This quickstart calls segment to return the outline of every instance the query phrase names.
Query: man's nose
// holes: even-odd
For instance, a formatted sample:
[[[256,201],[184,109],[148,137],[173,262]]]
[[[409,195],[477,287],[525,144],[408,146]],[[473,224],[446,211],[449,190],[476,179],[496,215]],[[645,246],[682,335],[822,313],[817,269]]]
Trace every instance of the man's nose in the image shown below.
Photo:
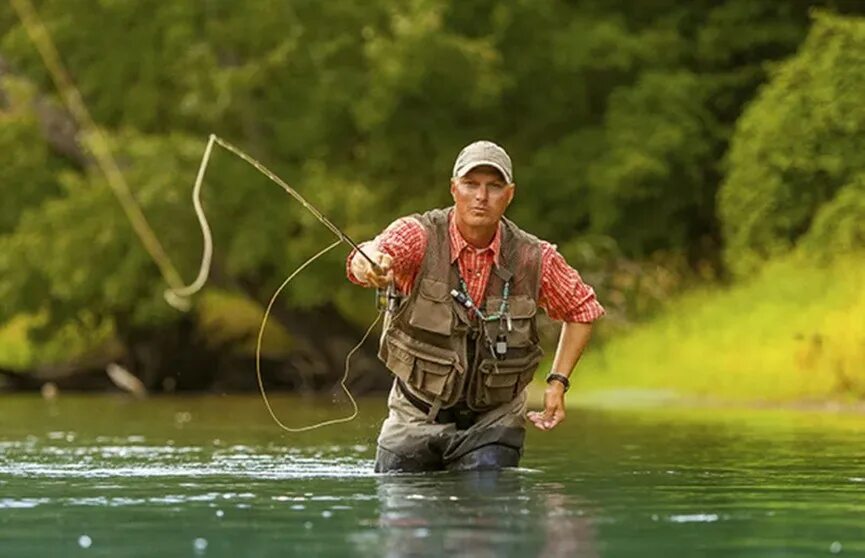
[[[488,191],[486,186],[484,185],[483,185],[476,189],[475,196],[476,200],[481,201],[481,200],[485,200],[488,196]]]

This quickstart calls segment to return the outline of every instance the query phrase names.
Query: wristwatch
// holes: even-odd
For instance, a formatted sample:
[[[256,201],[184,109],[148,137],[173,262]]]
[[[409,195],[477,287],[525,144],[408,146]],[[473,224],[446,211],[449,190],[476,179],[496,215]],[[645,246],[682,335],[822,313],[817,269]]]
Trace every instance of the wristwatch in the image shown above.
[[[570,387],[570,383],[568,377],[561,374],[554,372],[552,372],[547,375],[546,380],[548,384],[552,381],[557,381],[561,383],[564,387],[564,392],[568,391]]]

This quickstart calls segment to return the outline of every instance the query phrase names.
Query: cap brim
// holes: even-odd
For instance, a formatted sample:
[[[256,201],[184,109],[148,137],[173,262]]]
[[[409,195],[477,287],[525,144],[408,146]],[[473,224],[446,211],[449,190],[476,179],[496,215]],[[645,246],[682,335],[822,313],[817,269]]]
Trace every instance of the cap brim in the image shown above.
[[[455,177],[462,178],[470,171],[480,166],[491,166],[500,172],[508,184],[512,184],[513,180],[509,173],[499,164],[495,162],[487,160],[473,162],[464,166],[457,170]]]

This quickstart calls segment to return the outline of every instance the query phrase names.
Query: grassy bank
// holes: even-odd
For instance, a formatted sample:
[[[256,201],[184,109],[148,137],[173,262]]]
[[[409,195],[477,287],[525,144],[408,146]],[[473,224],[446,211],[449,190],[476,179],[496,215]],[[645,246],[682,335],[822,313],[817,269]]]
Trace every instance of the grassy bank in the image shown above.
[[[673,301],[655,318],[589,352],[581,364],[575,379],[576,389],[586,392],[605,389],[668,389],[685,395],[708,396],[733,400],[762,400],[781,401],[835,398],[865,398],[865,255],[838,258],[833,264],[820,265],[797,257],[772,263],[757,275],[726,288],[706,288],[692,292]]]

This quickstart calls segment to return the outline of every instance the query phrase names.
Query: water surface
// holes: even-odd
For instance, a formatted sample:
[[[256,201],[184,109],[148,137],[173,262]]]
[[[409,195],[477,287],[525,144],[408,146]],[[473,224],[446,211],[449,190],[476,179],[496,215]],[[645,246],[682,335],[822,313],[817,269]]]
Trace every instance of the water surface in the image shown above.
[[[572,409],[565,424],[550,433],[531,432],[521,469],[492,474],[373,475],[374,438],[384,414],[384,400],[364,400],[358,421],[294,436],[277,429],[256,397],[165,398],[140,401],[108,396],[63,396],[53,403],[22,396],[0,397],[0,556],[533,556],[778,556],[865,555],[865,446],[862,441],[863,416],[812,412],[675,409]],[[280,398],[273,405],[284,422],[301,426],[346,410],[329,401]]]

